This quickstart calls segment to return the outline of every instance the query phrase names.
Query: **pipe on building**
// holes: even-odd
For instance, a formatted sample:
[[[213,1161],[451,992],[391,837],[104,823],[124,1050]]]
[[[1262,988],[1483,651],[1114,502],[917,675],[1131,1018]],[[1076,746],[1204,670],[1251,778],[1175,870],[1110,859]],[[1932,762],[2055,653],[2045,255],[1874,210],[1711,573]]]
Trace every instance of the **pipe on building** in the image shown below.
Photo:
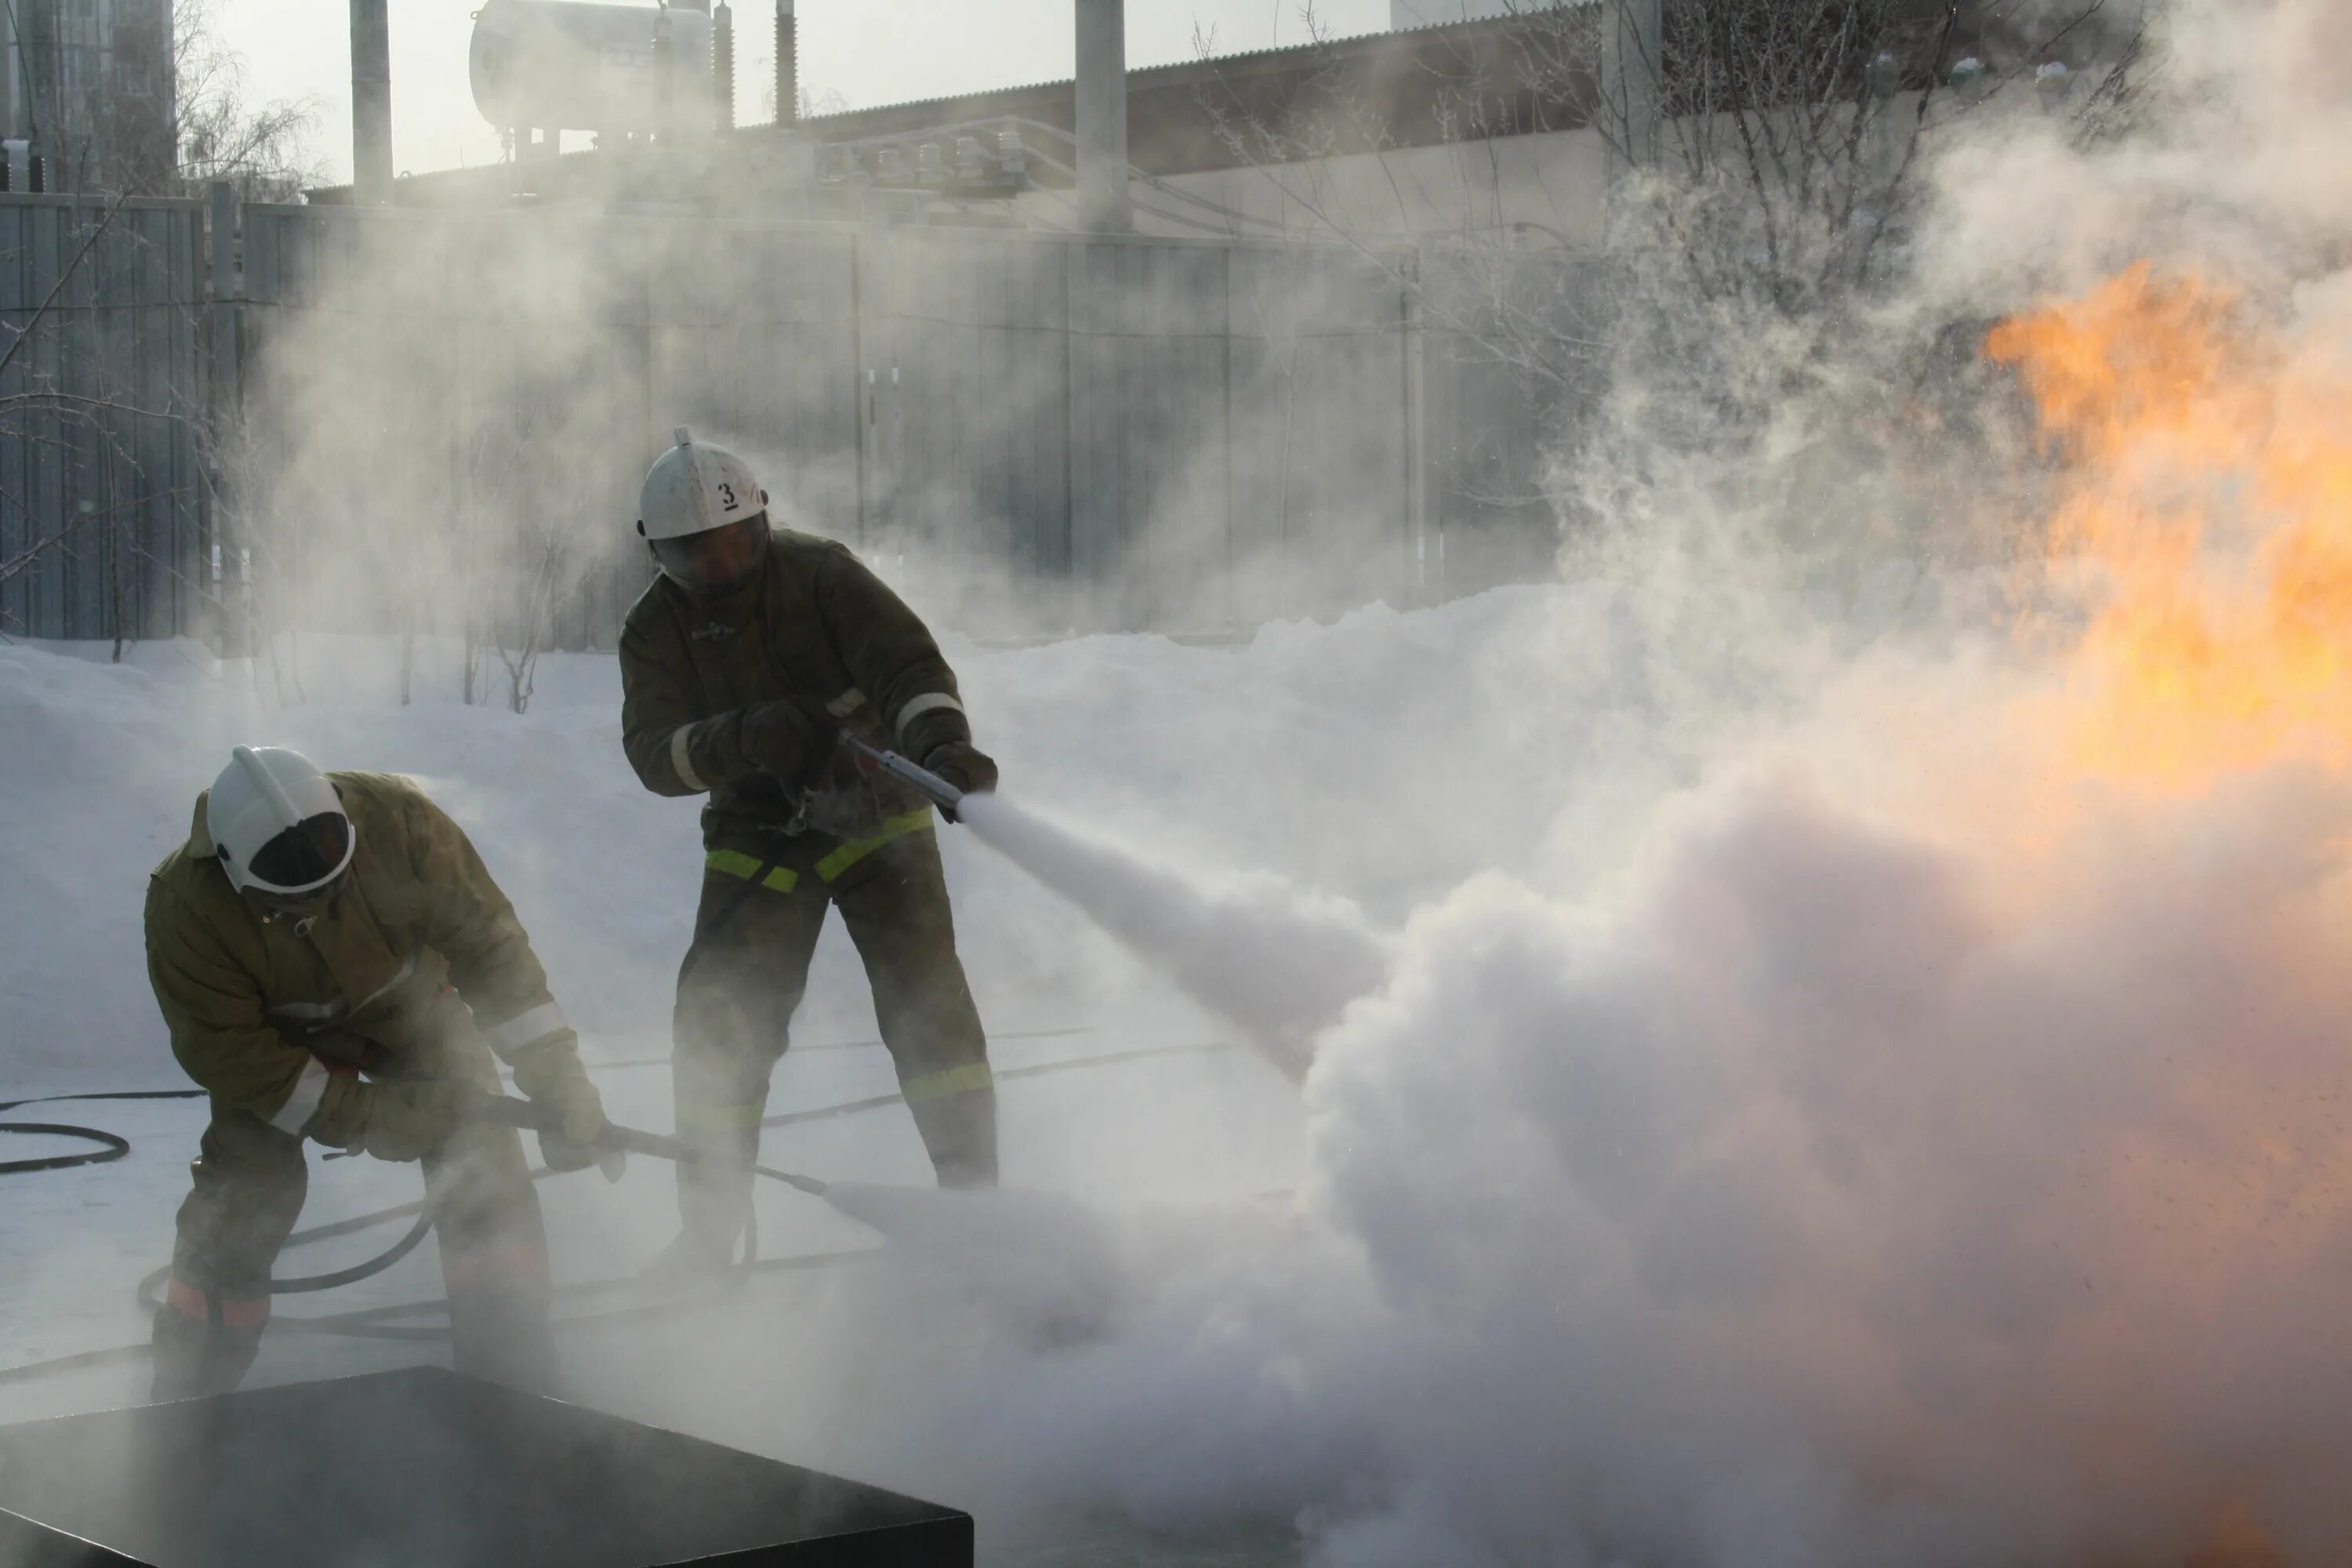
[[[1076,136],[1078,203],[1089,228],[1098,232],[1126,232],[1131,228],[1129,186],[1127,79],[1124,37],[1124,0],[1076,0]]]
[[[393,179],[392,126],[387,0],[350,0],[353,130],[353,184],[355,199],[363,204],[381,204],[390,200]]]

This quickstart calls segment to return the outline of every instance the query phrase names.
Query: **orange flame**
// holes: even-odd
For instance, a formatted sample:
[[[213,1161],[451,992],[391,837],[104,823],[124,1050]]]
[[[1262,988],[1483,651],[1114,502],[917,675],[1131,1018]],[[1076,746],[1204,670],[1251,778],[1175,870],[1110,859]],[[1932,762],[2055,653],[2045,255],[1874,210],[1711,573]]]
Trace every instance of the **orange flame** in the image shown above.
[[[2352,378],[2295,354],[2279,326],[2259,319],[2230,289],[2193,278],[2165,278],[2143,264],[2084,297],[2011,320],[1989,335],[1988,357],[2014,367],[2035,403],[2046,443],[2065,461],[2064,494],[2050,531],[2051,566],[2094,595],[2064,701],[2074,760],[2091,772],[2182,794],[2203,788],[2221,774],[2294,759],[2352,767]]]

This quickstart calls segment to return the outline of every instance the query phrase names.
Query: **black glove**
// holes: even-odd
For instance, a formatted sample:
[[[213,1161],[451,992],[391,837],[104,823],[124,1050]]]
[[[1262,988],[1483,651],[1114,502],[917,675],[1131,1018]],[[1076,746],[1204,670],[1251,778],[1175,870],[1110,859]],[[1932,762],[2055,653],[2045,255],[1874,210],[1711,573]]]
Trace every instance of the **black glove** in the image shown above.
[[[787,698],[756,703],[742,710],[738,725],[739,744],[747,764],[782,779],[788,785],[799,786],[830,755],[838,724],[820,706],[803,698]]]
[[[998,784],[999,770],[993,760],[966,741],[950,741],[935,747],[922,758],[921,766],[964,793],[992,793]]]
[[[436,1150],[454,1135],[483,1097],[482,1092],[450,1080],[400,1080],[358,1085],[362,1097],[358,1147],[373,1157],[393,1162],[413,1162]]]
[[[960,707],[943,705],[921,713],[906,727],[902,736],[903,752],[951,785],[967,793],[992,793],[998,781],[998,769],[993,761],[972,746],[970,722]]]

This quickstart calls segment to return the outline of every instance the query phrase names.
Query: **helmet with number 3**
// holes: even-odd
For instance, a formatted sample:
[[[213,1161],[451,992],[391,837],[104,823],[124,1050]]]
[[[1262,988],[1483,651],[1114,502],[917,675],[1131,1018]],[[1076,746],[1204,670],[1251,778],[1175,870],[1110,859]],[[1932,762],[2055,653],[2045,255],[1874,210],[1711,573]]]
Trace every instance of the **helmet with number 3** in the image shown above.
[[[765,552],[767,497],[742,459],[722,447],[692,439],[686,426],[675,430],[675,444],[652,463],[642,486],[638,526],[663,571],[688,591],[704,595],[731,590],[755,573]]]

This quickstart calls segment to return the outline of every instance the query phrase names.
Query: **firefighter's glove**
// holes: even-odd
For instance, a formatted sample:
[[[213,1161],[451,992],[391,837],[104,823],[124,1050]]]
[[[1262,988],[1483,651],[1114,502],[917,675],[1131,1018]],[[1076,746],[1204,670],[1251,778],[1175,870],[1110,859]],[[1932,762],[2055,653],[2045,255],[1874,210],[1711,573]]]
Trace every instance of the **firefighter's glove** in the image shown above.
[[[402,1163],[416,1161],[441,1147],[464,1124],[469,1111],[482,1098],[479,1092],[450,1080],[397,1080],[371,1082],[353,1087],[362,1097],[358,1148],[375,1158]]]
[[[953,787],[966,793],[989,793],[996,787],[999,773],[995,762],[972,745],[970,723],[961,706],[950,701],[926,710],[906,724],[901,737],[904,753]]]
[[[992,793],[998,784],[999,770],[993,760],[966,741],[950,741],[932,749],[922,760],[921,765],[948,784],[965,793]]]
[[[788,698],[757,703],[741,710],[737,733],[743,759],[751,767],[777,776],[790,785],[801,785],[830,754],[837,724],[817,705],[801,699]]]
[[[610,1128],[599,1095],[578,1059],[575,1037],[568,1031],[515,1052],[510,1060],[517,1089],[551,1120],[540,1123],[539,1141],[543,1162],[550,1170],[565,1173],[598,1164],[608,1181],[618,1181],[626,1164],[624,1152],[599,1146]]]

